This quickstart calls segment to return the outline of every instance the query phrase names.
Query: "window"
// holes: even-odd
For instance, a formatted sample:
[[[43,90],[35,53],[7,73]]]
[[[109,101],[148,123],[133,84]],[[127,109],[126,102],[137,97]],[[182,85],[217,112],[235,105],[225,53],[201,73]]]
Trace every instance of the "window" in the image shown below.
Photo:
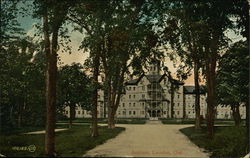
[[[142,103],[142,107],[144,107],[144,103]]]
[[[190,111],[188,111],[188,114],[190,114]]]
[[[123,115],[126,115],[126,111],[123,111]]]
[[[166,111],[164,111],[164,114],[166,114]]]
[[[80,111],[78,111],[79,116],[80,115]]]
[[[177,95],[178,99],[180,98],[180,95]]]
[[[137,96],[133,95],[134,98]]]
[[[133,87],[134,92],[135,91],[135,87]]]
[[[131,95],[129,95],[129,99],[131,99]]]
[[[131,103],[129,103],[129,107],[131,107]]]
[[[66,115],[68,114],[68,111],[65,111]]]
[[[177,106],[179,106],[179,103],[177,103]]]
[[[128,87],[129,90],[131,90],[131,87]]]
[[[131,111],[129,111],[129,115],[131,115]]]
[[[145,98],[145,94],[142,94],[142,98]]]
[[[133,103],[134,108],[135,107],[135,103]]]
[[[137,114],[136,113],[136,111],[133,111],[133,115]]]
[[[179,111],[177,111],[177,115],[179,115]]]
[[[84,114],[84,110],[83,109],[82,114]]]
[[[142,90],[144,91],[145,90],[145,86],[142,86]]]
[[[118,113],[119,116],[121,114],[119,110]]]
[[[123,107],[125,107],[125,103],[123,103]]]

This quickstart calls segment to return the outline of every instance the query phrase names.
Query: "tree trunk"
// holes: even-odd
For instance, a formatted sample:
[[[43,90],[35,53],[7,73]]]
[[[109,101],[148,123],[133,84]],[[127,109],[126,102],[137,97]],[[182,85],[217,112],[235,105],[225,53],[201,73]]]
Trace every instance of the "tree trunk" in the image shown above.
[[[98,79],[99,71],[100,59],[98,53],[97,53],[94,58],[93,60],[94,68],[93,81],[94,79],[94,86],[95,88],[93,92],[92,111],[92,127],[91,136],[93,137],[97,137],[99,135],[98,132],[98,125],[97,114],[98,98]]]
[[[106,109],[108,102],[108,97],[107,99],[108,95],[107,92],[108,94],[108,92],[106,88],[104,88],[104,116],[102,117],[106,118]]]
[[[69,128],[72,128],[72,122],[75,118],[75,113],[76,113],[75,109],[75,105],[70,105],[70,117],[69,124]]]
[[[56,85],[57,65],[57,42],[58,34],[57,29],[54,33],[53,31],[52,44],[52,51],[50,48],[49,30],[48,23],[48,18],[47,11],[45,11],[45,14],[43,18],[44,36],[45,48],[47,62],[46,79],[46,97],[47,117],[46,124],[45,145],[45,151],[46,155],[50,157],[55,156],[55,135],[56,109],[55,104],[56,106]]]
[[[46,97],[47,111],[46,138],[46,154],[51,155],[53,155],[55,150],[55,134],[54,132],[55,128],[55,124],[56,118],[55,120],[56,110],[56,106],[55,108],[56,102],[56,82],[57,64],[57,58],[55,54],[51,54],[49,58],[46,58],[49,60],[47,68],[46,87]]]
[[[19,102],[18,111],[18,128],[21,128],[22,124],[22,107]]]
[[[246,135],[247,141],[247,148],[246,146],[247,150],[246,148],[246,153],[249,153],[250,151],[250,143],[249,145],[250,140],[250,136],[249,125],[250,121],[249,112],[250,114],[249,107],[249,100],[247,97],[246,106],[246,124],[247,132],[246,133],[247,137]]]
[[[107,86],[108,90],[107,88],[107,93],[108,97],[107,98],[108,112],[108,121],[107,119],[108,123],[108,128],[113,128],[113,120],[111,118],[112,108],[113,110],[111,99],[111,95],[112,97],[111,92],[112,94],[111,89],[111,83],[109,79],[108,79],[107,83],[108,85]]]
[[[186,97],[184,91],[184,86],[183,88],[183,120],[186,119]]]
[[[194,60],[194,73],[195,89],[195,113],[196,111],[195,116],[195,129],[197,130],[201,129],[200,110],[200,93],[199,78],[199,68],[198,61],[196,60]]]
[[[239,105],[235,105],[231,107],[233,115],[234,120],[235,122],[235,126],[239,127],[240,125],[241,119],[239,109]]]
[[[108,128],[114,129],[115,127],[115,115],[117,110],[120,103],[120,99],[122,91],[124,79],[124,74],[126,69],[126,65],[124,62],[124,67],[117,70],[120,70],[116,73],[117,75],[116,82],[112,82],[114,83],[113,86],[113,95],[111,95],[115,98],[112,98],[111,107],[112,105],[112,107],[109,119],[108,120]]]
[[[108,118],[108,128],[113,129],[115,128],[114,117],[115,116],[112,111],[113,111],[112,109]]]
[[[209,137],[213,137],[214,135],[214,121],[216,102],[215,92],[216,84],[215,70],[216,68],[216,59],[215,55],[213,56],[206,57],[208,58],[208,62],[206,64],[206,69],[207,87],[208,91],[207,95],[207,119],[208,135]]]
[[[171,118],[174,118],[174,90],[173,83],[171,83]]]

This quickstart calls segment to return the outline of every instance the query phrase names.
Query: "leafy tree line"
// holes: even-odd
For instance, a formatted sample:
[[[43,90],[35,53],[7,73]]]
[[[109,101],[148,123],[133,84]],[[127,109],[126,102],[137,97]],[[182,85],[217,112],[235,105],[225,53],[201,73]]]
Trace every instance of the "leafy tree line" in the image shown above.
[[[45,126],[45,106],[44,108],[45,100],[45,58],[43,52],[39,51],[28,39],[21,39],[12,43],[16,43],[2,52],[4,58],[2,58],[3,64],[1,68],[1,123],[2,129],[7,128],[7,129],[25,126]],[[61,67],[58,72],[59,79],[57,85],[58,89],[57,114],[58,117],[63,117],[64,108],[67,106],[74,108],[76,104],[89,110],[89,100],[91,97],[90,92],[92,88],[90,84],[90,80],[82,70],[83,67],[78,63],[74,63],[74,64]],[[74,114],[70,114],[70,118],[74,119]]]
[[[225,106],[230,106],[232,111],[233,117],[235,121],[235,125],[239,127],[241,120],[240,111],[239,109],[240,105],[247,106],[249,97],[249,76],[246,74],[249,74],[249,52],[248,45],[246,41],[239,41],[231,46],[229,50],[220,58],[219,63],[219,67],[217,75],[217,79],[218,83],[217,87],[218,99],[218,103]],[[246,110],[246,114],[247,116],[247,112]]]

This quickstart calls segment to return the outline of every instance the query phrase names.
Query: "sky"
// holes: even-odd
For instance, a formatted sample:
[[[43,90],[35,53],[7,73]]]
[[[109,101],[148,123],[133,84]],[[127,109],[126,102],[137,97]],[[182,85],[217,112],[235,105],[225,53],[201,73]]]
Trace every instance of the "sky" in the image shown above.
[[[63,65],[70,64],[74,62],[83,64],[85,60],[88,56],[88,53],[81,51],[83,50],[79,51],[78,49],[84,37],[81,33],[75,31],[71,32],[72,28],[71,26],[66,26],[69,28],[70,32],[69,36],[71,37],[71,41],[70,45],[72,49],[72,53],[70,54],[66,52],[61,53],[63,52],[60,50],[59,49],[58,54],[60,58],[62,63],[61,65]],[[34,37],[35,31],[36,33],[36,29],[34,26],[34,24],[40,24],[41,26],[41,20],[39,19],[35,19],[28,15],[22,16],[20,13],[17,18],[18,21],[26,34],[32,37]],[[173,63],[169,58],[165,58],[165,63],[164,61],[165,66],[167,66],[174,76],[175,77],[176,72],[177,68],[175,68]],[[232,31],[229,30],[227,33],[228,37],[233,41],[233,43],[242,39],[242,37],[241,36],[236,34]],[[185,82],[186,85],[194,85],[194,82],[193,77],[194,79],[193,73]],[[203,81],[200,83],[204,84],[205,82]]]

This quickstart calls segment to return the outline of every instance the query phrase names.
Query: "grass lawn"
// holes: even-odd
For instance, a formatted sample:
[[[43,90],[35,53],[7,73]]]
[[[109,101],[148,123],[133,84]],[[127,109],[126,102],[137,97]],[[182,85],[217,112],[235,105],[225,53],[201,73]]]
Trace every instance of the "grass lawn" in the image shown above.
[[[226,158],[238,158],[243,156],[247,154],[245,153],[246,149],[246,142],[247,144],[246,135],[246,128],[244,127],[233,127],[235,126],[229,127],[222,126],[218,127],[215,127],[215,135],[213,139],[208,138],[206,134],[207,131],[205,126],[200,131],[196,132],[194,128],[195,127],[190,127],[181,129],[180,131],[186,135],[193,143],[202,148],[212,153],[213,154],[209,157],[215,158],[219,157]]]
[[[124,128],[118,127],[112,130],[105,127],[99,127],[99,132],[100,136],[96,138],[90,137],[90,130],[89,125],[74,125],[72,129],[56,133],[56,151],[58,156],[69,157],[78,157],[83,155],[87,151],[93,148],[98,145],[103,143],[109,139],[116,137],[119,133],[126,129]],[[6,156],[11,157],[15,156],[22,157],[31,157],[44,156],[44,134],[34,135],[24,135],[20,133],[18,134],[6,134],[0,133],[0,153]],[[28,147],[33,145],[37,148],[34,152],[30,152]],[[28,132],[27,130],[24,132]]]
[[[119,118],[115,120],[115,123],[118,124],[144,124],[146,123],[146,119],[142,118],[144,119],[138,118]],[[73,123],[91,123],[92,119],[91,121],[91,118],[78,118],[74,120],[73,119]],[[98,123],[107,123],[107,119],[101,118],[99,118],[98,121]],[[70,121],[66,120],[61,120],[63,121],[58,121],[58,123],[67,123]]]

